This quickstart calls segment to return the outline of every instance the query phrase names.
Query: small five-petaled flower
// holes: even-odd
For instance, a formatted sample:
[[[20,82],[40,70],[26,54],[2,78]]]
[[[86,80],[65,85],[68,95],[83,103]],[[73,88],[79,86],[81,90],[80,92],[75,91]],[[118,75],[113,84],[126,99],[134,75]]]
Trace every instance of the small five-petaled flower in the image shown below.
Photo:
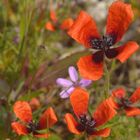
[[[79,87],[83,87],[83,88],[88,86],[90,85],[92,81],[90,80],[85,79],[81,79],[79,80],[78,74],[76,70],[73,66],[70,66],[68,70],[70,78],[70,80],[69,80],[62,78],[58,78],[56,81],[56,83],[60,86],[64,88],[64,90],[60,93],[60,97],[63,98],[68,98],[75,88]]]

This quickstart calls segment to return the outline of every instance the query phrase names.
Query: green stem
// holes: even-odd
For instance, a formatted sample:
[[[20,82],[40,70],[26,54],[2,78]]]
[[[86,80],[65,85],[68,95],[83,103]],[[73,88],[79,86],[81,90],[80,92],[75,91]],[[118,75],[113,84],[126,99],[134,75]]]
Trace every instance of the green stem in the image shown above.
[[[108,69],[106,63],[105,65],[105,98],[107,98],[109,94],[110,86],[110,71]]]

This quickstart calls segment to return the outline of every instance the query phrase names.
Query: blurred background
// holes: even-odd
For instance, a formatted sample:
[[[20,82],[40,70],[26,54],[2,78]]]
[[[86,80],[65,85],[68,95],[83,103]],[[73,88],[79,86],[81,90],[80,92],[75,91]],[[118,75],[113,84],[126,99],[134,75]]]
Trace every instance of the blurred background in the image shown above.
[[[67,77],[68,75],[67,68],[72,65],[75,66],[78,59],[82,56],[88,53],[86,49],[69,37],[65,31],[60,29],[59,26],[63,20],[70,17],[74,19],[76,18],[80,10],[85,10],[94,18],[101,34],[105,33],[105,28],[108,10],[108,8],[114,0],[21,0],[0,0],[0,140],[22,140],[35,139],[31,137],[19,137],[11,130],[11,122],[16,119],[12,109],[13,104],[18,100],[25,100],[29,102],[34,98],[38,99],[39,104],[33,113],[36,120],[43,110],[49,106],[52,106],[56,112],[59,119],[59,122],[51,130],[53,135],[48,139],[57,140],[61,140],[65,139],[70,140],[80,140],[84,139],[83,136],[75,136],[69,132],[65,123],[64,122],[64,114],[68,112],[72,112],[72,109],[68,100],[64,100],[60,99],[59,94],[61,90],[56,84],[55,80],[59,77]],[[109,68],[112,67],[110,83],[110,94],[113,89],[120,86],[125,88],[128,94],[132,94],[136,87],[140,86],[140,51],[137,51],[126,63],[122,64],[114,60],[113,62],[106,60]],[[115,117],[108,125],[113,126],[111,136],[103,139],[107,140],[140,140],[140,117],[130,118],[126,118],[125,115]],[[131,4],[135,15],[133,22],[124,36],[121,43],[125,43],[129,40],[137,41],[140,45],[140,0],[123,0],[126,2]],[[88,90],[91,96],[89,109],[94,110],[103,99],[105,80],[104,76],[101,80],[92,83]],[[57,17],[57,23],[55,23],[55,31],[48,31],[45,26],[48,21],[51,21],[50,14],[50,10],[54,10]],[[96,138],[97,140],[101,140],[101,138]]]

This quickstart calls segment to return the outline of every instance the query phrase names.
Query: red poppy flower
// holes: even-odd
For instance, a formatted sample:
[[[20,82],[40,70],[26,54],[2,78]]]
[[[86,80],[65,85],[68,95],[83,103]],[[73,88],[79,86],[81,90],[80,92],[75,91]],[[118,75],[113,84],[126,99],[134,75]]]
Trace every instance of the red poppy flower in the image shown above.
[[[51,107],[46,110],[45,111],[40,118],[39,122],[37,123],[33,121],[32,116],[32,112],[30,107],[28,103],[24,101],[17,101],[14,105],[14,112],[16,115],[23,123],[15,122],[14,121],[11,125],[14,131],[19,135],[25,135],[30,134],[32,133],[35,137],[42,138],[48,138],[49,134],[47,133],[43,134],[38,132],[40,130],[42,130],[50,127],[56,123],[57,122],[57,118],[52,108]]]
[[[65,30],[71,29],[69,28],[73,25],[74,21],[72,18],[66,18],[62,23],[60,26],[60,29]]]
[[[56,27],[55,27],[58,21],[56,14],[54,10],[50,10],[50,20],[52,21],[48,21],[45,25],[45,28],[48,30],[53,32],[54,30],[55,32]]]
[[[45,28],[48,30],[53,32],[54,30],[55,32],[55,28],[53,24],[49,21],[49,22],[46,23]]]
[[[119,110],[117,109],[123,108],[125,111],[127,116],[131,116],[140,115],[140,109],[136,107],[135,108],[135,103],[140,100],[140,87],[136,89],[134,93],[130,96],[130,98],[125,97],[125,93],[126,94],[124,89],[123,88],[119,88],[115,90],[112,92],[112,96],[109,98],[111,106],[112,106],[116,109]]]
[[[54,10],[51,10],[50,13],[50,18],[54,23],[58,21],[56,14]]]
[[[138,48],[139,47],[137,43],[133,41],[130,41],[123,45],[117,48],[112,45],[114,45],[118,42],[119,42],[131,23],[133,18],[133,12],[130,5],[125,3],[121,1],[116,1],[109,7],[108,18],[107,16],[106,34],[101,37],[97,29],[96,24],[92,17],[82,10],[74,22],[71,28],[69,29],[68,34],[74,39],[78,42],[85,46],[87,48],[93,49],[97,51],[92,55],[81,57],[77,64],[80,72],[83,77],[87,79],[96,80],[100,79],[102,77],[103,73],[103,64],[104,56],[105,56],[110,59],[115,58],[116,58],[122,62],[123,62],[129,58]]]
[[[98,127],[102,125],[108,121],[113,118],[116,113],[116,111],[109,105],[108,100],[103,101],[92,115],[92,117],[89,117],[87,114],[88,105],[89,95],[85,90],[80,88],[76,88],[73,93],[72,93],[70,97],[70,101],[72,105],[74,112],[77,117],[77,122],[74,118],[70,113],[67,113],[65,116],[65,118],[69,131],[75,134],[79,134],[85,131],[88,135],[94,136],[98,136],[105,137],[109,136],[110,132],[110,128],[98,129]]]
[[[50,17],[51,21],[49,21],[45,24],[45,28],[48,30],[53,32],[54,31],[58,28],[60,28],[62,30],[67,30],[72,26],[74,21],[73,20],[72,18],[67,18],[63,21],[62,21],[61,25],[59,22],[56,15],[55,11],[51,10],[50,13]]]

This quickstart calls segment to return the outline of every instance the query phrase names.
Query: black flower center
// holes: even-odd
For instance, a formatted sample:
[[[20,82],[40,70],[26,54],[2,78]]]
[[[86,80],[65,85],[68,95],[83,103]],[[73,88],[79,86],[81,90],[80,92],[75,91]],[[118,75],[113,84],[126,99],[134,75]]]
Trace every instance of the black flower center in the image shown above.
[[[120,98],[122,99],[118,100],[118,103],[120,107],[124,107],[125,108],[130,107],[132,103],[128,100],[130,99]]]
[[[92,132],[93,132],[95,128],[94,129],[95,123],[94,119],[89,117],[86,115],[80,115],[79,118],[79,123],[77,127],[77,129],[81,132],[86,131],[88,135],[89,133],[89,135],[92,134]]]
[[[28,132],[31,133],[37,133],[38,127],[38,123],[30,122],[29,122],[27,126]]]
[[[115,40],[113,36],[107,35],[105,36],[104,36],[101,38],[97,38],[91,39],[91,45],[93,49],[102,50],[104,51],[109,49],[115,42]]]

